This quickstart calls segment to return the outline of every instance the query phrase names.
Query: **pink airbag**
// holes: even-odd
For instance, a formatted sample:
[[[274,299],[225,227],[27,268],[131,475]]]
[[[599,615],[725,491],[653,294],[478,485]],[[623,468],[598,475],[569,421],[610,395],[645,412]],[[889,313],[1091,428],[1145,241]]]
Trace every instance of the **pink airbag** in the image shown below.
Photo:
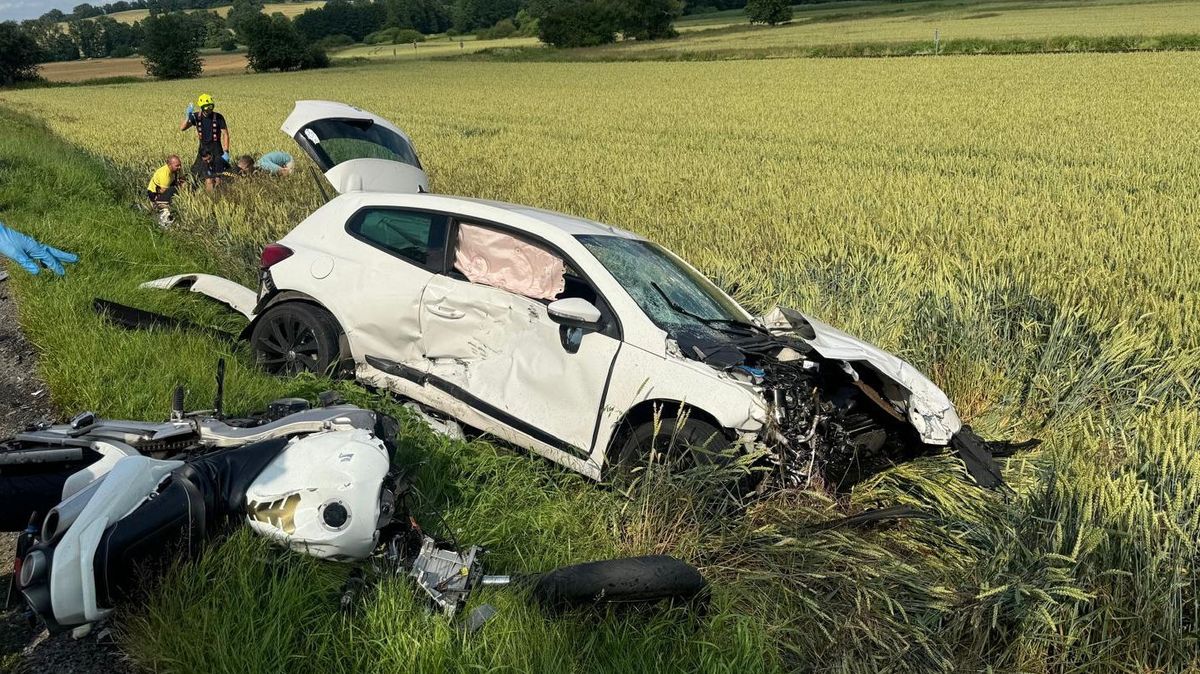
[[[465,275],[470,282],[485,284],[535,299],[553,299],[563,292],[565,285],[565,265],[561,258],[543,249],[506,233],[479,226],[459,223],[454,267]]]

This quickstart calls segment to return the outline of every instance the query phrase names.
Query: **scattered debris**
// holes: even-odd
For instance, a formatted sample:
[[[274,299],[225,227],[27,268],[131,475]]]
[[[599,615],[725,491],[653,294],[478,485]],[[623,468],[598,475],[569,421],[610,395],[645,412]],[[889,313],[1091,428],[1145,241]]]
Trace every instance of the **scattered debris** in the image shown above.
[[[402,405],[411,411],[417,416],[422,419],[431,430],[452,440],[463,440],[465,435],[460,424],[451,419],[444,419],[433,415],[422,406],[414,402],[409,402]]]

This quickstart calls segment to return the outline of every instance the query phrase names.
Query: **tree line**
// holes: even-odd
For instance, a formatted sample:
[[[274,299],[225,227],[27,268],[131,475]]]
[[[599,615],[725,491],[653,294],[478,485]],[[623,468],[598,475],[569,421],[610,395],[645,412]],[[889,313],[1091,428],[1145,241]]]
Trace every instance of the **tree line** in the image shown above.
[[[789,0],[645,0],[330,0],[322,7],[310,8],[290,21],[281,14],[265,15],[263,0],[233,0],[225,18],[213,11],[198,11],[226,5],[227,0],[121,0],[97,7],[86,3],[76,6],[70,15],[55,9],[32,21],[0,23],[0,86],[36,77],[39,62],[143,55],[149,74],[158,77],[189,77],[200,73],[201,62],[198,50],[205,48],[232,51],[244,44],[251,69],[284,70],[325,66],[329,62],[324,50],[352,43],[407,43],[423,40],[425,35],[475,33],[482,38],[503,38],[515,35],[534,36],[555,47],[580,47],[608,44],[618,39],[651,40],[675,37],[674,21],[683,14],[744,8],[752,22],[777,24],[791,19]],[[145,8],[150,16],[131,24],[115,21],[107,13]]]

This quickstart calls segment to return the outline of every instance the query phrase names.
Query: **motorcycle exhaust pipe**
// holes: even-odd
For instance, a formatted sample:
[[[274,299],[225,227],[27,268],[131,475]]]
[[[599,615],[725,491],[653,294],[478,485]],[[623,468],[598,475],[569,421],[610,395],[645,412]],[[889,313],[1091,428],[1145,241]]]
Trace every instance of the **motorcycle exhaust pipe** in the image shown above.
[[[56,541],[73,524],[99,488],[106,476],[101,476],[50,510],[43,523],[41,540],[48,543]]]

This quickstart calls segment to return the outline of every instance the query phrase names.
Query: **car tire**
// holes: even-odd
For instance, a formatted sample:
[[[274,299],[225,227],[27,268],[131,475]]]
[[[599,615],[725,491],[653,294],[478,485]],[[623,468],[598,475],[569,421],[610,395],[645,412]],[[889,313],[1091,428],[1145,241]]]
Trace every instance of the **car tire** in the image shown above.
[[[670,468],[684,468],[712,463],[720,459],[731,444],[721,429],[703,420],[691,418],[662,418],[657,424],[651,420],[628,429],[618,446],[613,463],[619,473],[630,473],[633,469],[648,464],[653,449]]]
[[[271,307],[258,318],[250,335],[250,340],[257,362],[265,369],[273,374],[292,375],[308,372],[319,375],[336,375],[344,359],[341,343],[342,331],[336,320],[325,309],[303,302],[286,302]]]
[[[703,591],[706,585],[704,578],[695,567],[665,554],[585,563],[560,568],[542,575],[536,581],[533,588],[534,597],[544,606],[553,610],[601,604],[649,603],[669,599],[690,599]]]

